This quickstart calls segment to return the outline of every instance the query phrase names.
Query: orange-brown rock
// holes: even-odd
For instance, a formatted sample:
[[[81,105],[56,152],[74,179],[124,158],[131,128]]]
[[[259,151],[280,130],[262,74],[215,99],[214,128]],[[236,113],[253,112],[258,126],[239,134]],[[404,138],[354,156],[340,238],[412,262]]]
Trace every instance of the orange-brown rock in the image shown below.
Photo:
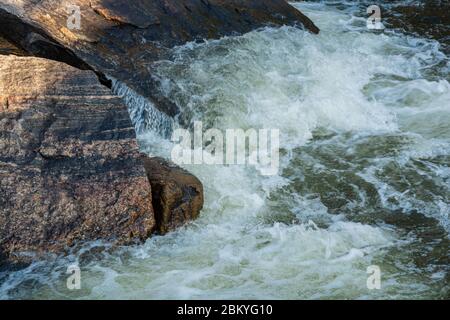
[[[152,187],[153,197],[153,202],[157,224],[157,231],[162,234],[172,231],[189,221],[196,219],[199,215],[204,203],[203,188],[202,183],[193,175],[172,163],[163,159],[155,157],[145,159],[144,164],[150,182]]]

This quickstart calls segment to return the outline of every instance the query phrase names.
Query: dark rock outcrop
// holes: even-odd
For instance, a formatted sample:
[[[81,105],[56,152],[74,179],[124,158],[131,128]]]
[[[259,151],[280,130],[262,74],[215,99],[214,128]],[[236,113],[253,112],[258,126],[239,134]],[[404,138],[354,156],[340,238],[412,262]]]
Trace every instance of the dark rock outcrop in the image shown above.
[[[27,250],[39,251],[60,250],[76,241],[84,241],[100,239],[111,239],[123,244],[137,239],[147,239],[155,227],[151,191],[128,112],[120,98],[111,95],[110,90],[100,84],[93,72],[79,70],[58,62],[31,57],[0,56],[0,250],[7,254]]]
[[[158,233],[163,234],[172,231],[181,226],[187,221],[196,219],[199,215],[204,203],[202,183],[193,175],[166,160],[159,158],[148,158],[143,162],[152,187],[153,197],[153,203],[155,211],[157,225],[156,229]]]
[[[431,38],[441,42],[446,50],[449,51],[450,47],[450,2],[441,0],[429,0],[417,2],[406,3],[393,6],[390,10],[385,11],[384,17],[388,27],[398,29],[421,36]]]
[[[297,24],[315,33],[320,31],[307,17],[283,0],[100,0],[20,0],[1,0],[0,5],[0,34],[12,41],[25,50],[35,55],[65,62],[83,69],[91,68],[100,74],[118,79],[140,95],[154,102],[157,108],[172,116],[178,113],[177,107],[162,97],[155,93],[155,80],[152,76],[151,64],[165,56],[168,48],[190,41],[208,38],[214,38],[235,33],[244,33],[265,25]],[[69,6],[75,6],[81,8],[80,30],[69,28],[68,21],[72,21]]]

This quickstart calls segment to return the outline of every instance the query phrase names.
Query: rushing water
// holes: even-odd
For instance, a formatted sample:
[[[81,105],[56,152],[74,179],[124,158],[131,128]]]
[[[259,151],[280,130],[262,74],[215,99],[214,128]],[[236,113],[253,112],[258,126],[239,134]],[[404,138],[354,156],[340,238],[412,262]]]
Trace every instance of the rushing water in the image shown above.
[[[298,6],[323,30],[319,36],[290,27],[267,28],[244,35],[177,48],[169,59],[156,64],[154,74],[160,79],[161,92],[178,104],[183,112],[180,119],[185,124],[197,119],[214,128],[279,128],[281,132],[281,170],[278,176],[262,176],[253,167],[192,165],[187,168],[201,179],[205,185],[206,203],[200,220],[164,237],[155,237],[141,245],[116,250],[95,242],[70,256],[35,263],[26,269],[1,274],[0,293],[2,298],[184,298],[330,299],[335,298],[449,298],[450,124],[450,105],[449,60],[439,49],[439,43],[390,32],[367,31],[365,20],[331,6],[320,4],[304,4]],[[140,135],[141,148],[150,154],[169,157],[173,145],[153,132]],[[82,288],[79,292],[66,290],[67,264],[78,262],[82,271]],[[367,290],[367,268],[372,265],[380,266],[382,274],[382,290]]]

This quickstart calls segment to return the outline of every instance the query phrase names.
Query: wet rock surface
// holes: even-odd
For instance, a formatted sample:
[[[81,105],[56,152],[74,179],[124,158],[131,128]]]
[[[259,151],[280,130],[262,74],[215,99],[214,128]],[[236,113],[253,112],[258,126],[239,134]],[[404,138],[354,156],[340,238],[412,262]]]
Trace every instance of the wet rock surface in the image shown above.
[[[20,1],[4,0],[0,4],[0,33],[27,51],[39,56],[63,61],[83,69],[90,68],[123,82],[139,94],[153,101],[159,109],[172,116],[178,112],[176,107],[165,99],[154,94],[155,80],[152,76],[151,66],[153,62],[162,58],[166,53],[166,49],[189,41],[215,38],[236,33],[244,33],[265,25],[295,24],[317,33],[318,29],[307,17],[283,0],[155,0],[151,1],[137,0],[133,1],[117,0],[45,0],[41,1],[29,0]],[[69,28],[68,21],[74,22],[72,7],[77,5],[80,10],[80,29]]]
[[[204,203],[203,188],[202,184],[196,177],[172,163],[164,159],[155,157],[156,158],[145,158],[144,164],[148,177],[152,187],[153,197],[153,202],[157,224],[156,231],[161,234],[173,231],[187,222],[194,220],[199,216]]]
[[[143,165],[128,112],[120,98],[111,95],[109,89],[101,85],[93,72],[79,70],[58,62],[32,57],[0,56],[0,251],[7,256],[12,253],[30,250],[40,252],[61,250],[75,242],[103,239],[125,243],[148,238],[155,227],[151,190]]]
[[[412,33],[437,40],[443,44],[445,51],[450,49],[450,1],[432,0],[428,0],[407,4],[399,3],[390,10],[386,10],[386,20],[388,27],[400,29],[405,32]]]

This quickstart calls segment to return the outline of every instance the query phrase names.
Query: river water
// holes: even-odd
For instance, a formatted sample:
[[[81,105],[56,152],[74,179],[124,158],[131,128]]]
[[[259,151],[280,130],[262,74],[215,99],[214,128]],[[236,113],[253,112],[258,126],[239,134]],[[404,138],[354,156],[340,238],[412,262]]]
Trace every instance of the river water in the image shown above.
[[[319,36],[291,27],[266,28],[241,36],[183,46],[175,49],[168,59],[157,64],[153,73],[160,81],[161,93],[176,102],[182,111],[181,120],[187,124],[199,119],[207,126],[224,130],[230,128],[280,129],[281,167],[278,176],[262,176],[254,167],[194,165],[185,167],[201,179],[205,187],[206,204],[200,219],[177,231],[163,237],[157,236],[140,245],[117,249],[101,243],[90,243],[69,256],[39,261],[24,269],[0,273],[0,298],[45,298],[236,299],[364,299],[449,298],[450,126],[450,63],[437,42],[406,35],[398,32],[367,30],[365,18],[354,15],[350,7],[308,3],[296,5],[322,29]],[[148,154],[169,157],[173,144],[151,131],[140,135],[141,148]],[[67,266],[76,262],[81,268],[82,290],[71,291],[66,288]],[[375,265],[381,270],[381,290],[369,290],[367,268]]]

